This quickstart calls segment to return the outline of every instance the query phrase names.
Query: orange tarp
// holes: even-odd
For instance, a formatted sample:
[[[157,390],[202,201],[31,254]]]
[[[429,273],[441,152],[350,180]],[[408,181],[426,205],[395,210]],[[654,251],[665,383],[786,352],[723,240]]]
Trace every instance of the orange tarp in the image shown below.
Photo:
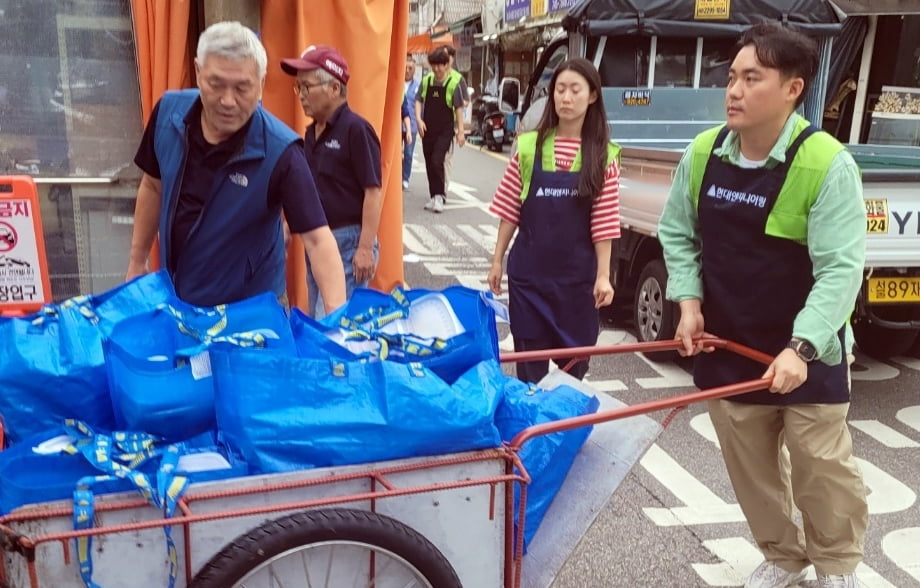
[[[163,2],[156,0],[132,0],[140,92],[143,120],[146,122],[157,100],[166,90],[185,88],[191,86],[191,73],[188,67],[190,50],[187,35],[190,6],[190,0]],[[153,269],[159,266],[159,245],[155,242],[150,254],[150,262]]]
[[[297,56],[309,44],[327,44],[336,46],[348,61],[351,76],[348,91],[348,101],[351,108],[369,120],[381,138],[384,205],[379,233],[380,261],[372,286],[387,291],[404,281],[402,254],[402,221],[400,110],[403,93],[404,60],[408,30],[408,0],[355,0],[324,2],[313,0],[261,0],[261,35],[268,54],[268,68],[263,102],[266,108],[301,134],[308,123],[292,90],[293,79],[282,72],[279,63],[282,58]],[[188,58],[195,50],[186,41],[191,0],[132,0],[138,53],[138,67],[145,121],[158,97],[166,90],[191,86]],[[292,304],[304,308],[306,304],[305,265],[301,244],[292,242],[288,258],[288,294]]]
[[[423,33],[408,38],[407,45],[407,52],[415,54],[420,53],[429,53],[437,47],[444,45],[453,45],[453,36],[448,32],[442,33]]]
[[[380,242],[380,263],[371,286],[387,291],[404,281],[403,263],[400,113],[404,89],[404,76],[408,19],[408,0],[355,0],[324,2],[313,0],[262,1],[262,39],[268,52],[269,64],[264,99],[265,106],[301,134],[308,123],[292,90],[293,78],[283,73],[279,64],[282,58],[298,56],[306,46],[326,43],[339,49],[349,64],[348,102],[350,107],[369,121],[381,138],[384,205],[378,237]],[[292,304],[303,305],[305,298],[293,292],[291,286],[304,284],[303,270],[290,262],[301,257],[293,249],[289,251],[289,294]]]

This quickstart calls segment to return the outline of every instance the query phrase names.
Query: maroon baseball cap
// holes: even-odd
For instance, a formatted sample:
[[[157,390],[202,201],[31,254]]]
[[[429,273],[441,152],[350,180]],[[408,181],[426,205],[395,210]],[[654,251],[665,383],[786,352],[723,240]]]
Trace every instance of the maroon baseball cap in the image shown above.
[[[311,45],[304,50],[299,58],[282,59],[281,66],[284,72],[290,75],[295,75],[300,71],[307,71],[321,68],[346,85],[349,78],[348,66],[346,61],[339,51],[333,47],[324,45]]]

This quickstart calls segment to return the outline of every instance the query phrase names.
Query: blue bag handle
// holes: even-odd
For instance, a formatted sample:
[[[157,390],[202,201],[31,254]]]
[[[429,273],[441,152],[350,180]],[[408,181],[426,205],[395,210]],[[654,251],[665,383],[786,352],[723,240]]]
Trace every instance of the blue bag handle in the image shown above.
[[[78,311],[78,314],[94,325],[98,325],[100,320],[91,305],[92,299],[92,295],[80,295],[67,299],[60,303],[61,309],[68,309],[72,308]]]
[[[352,317],[341,317],[339,325],[345,329],[368,330],[376,330],[396,320],[408,317],[410,301],[401,286],[397,286],[389,295],[390,304],[372,307]]]
[[[425,339],[409,334],[390,334],[378,332],[374,334],[374,338],[386,344],[392,349],[394,354],[400,351],[406,354],[419,357],[430,357],[444,352],[449,346],[449,342],[440,338],[433,338]]]
[[[332,377],[341,378],[348,376],[348,363],[337,359],[329,359]],[[395,364],[404,366],[411,376],[417,378],[424,378],[427,374],[425,367],[421,362],[409,362],[404,364]]]
[[[40,333],[48,323],[52,321],[57,321],[59,317],[59,312],[57,307],[52,304],[45,304],[34,314],[27,318],[30,323],[28,328],[30,333]]]
[[[265,348],[269,339],[277,339],[278,335],[271,330],[261,329],[246,331],[225,335],[221,335],[228,325],[228,318],[226,312],[227,304],[216,305],[213,310],[196,307],[190,307],[190,311],[204,317],[213,317],[216,321],[203,331],[190,327],[184,314],[173,306],[167,303],[158,305],[158,309],[164,311],[175,319],[178,330],[182,333],[198,341],[198,345],[176,350],[176,355],[182,357],[192,357],[206,351],[208,347],[216,343],[224,343],[238,347],[249,348]]]
[[[75,529],[91,528],[94,516],[94,499],[91,488],[93,484],[116,477],[130,480],[149,503],[162,510],[164,518],[171,518],[174,514],[179,499],[189,485],[189,478],[174,474],[183,445],[171,445],[164,449],[158,447],[159,438],[145,433],[125,432],[115,432],[110,436],[95,433],[86,423],[67,418],[63,428],[76,441],[64,450],[70,453],[80,453],[92,464],[109,475],[85,477],[78,482],[74,494],[73,520]],[[81,576],[87,588],[100,588],[92,579],[91,535],[75,539]],[[178,554],[171,532],[171,526],[164,526],[169,564],[169,588],[174,588],[178,575]],[[148,476],[135,468],[157,455],[162,457],[156,476],[156,488],[153,487]],[[116,448],[121,453],[113,453]]]

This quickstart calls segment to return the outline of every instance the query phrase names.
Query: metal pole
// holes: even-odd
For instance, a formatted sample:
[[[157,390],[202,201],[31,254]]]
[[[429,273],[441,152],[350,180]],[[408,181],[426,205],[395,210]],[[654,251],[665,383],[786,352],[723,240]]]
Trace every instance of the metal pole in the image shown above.
[[[865,109],[869,78],[869,74],[877,31],[878,15],[869,15],[868,27],[864,41],[862,56],[858,77],[849,139],[849,143],[854,144],[859,143],[862,129],[863,117]]]
[[[818,128],[822,128],[826,99],[828,78],[830,66],[830,59],[833,41],[832,37],[826,37],[820,40],[820,48],[818,73],[804,103],[804,116]]]

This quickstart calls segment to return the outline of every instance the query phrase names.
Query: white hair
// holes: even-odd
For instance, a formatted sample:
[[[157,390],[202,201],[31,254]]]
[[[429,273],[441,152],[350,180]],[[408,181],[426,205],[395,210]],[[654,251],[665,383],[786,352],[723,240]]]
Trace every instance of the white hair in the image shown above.
[[[201,35],[198,43],[196,56],[198,63],[203,65],[206,57],[210,55],[215,55],[235,59],[252,59],[256,63],[259,80],[264,79],[267,68],[267,55],[264,47],[254,32],[237,21],[226,21],[212,24]]]
[[[316,68],[315,73],[318,83],[328,84],[334,82],[338,83],[340,86],[340,94],[342,98],[347,98],[347,84],[346,84],[329,72],[321,68]]]

